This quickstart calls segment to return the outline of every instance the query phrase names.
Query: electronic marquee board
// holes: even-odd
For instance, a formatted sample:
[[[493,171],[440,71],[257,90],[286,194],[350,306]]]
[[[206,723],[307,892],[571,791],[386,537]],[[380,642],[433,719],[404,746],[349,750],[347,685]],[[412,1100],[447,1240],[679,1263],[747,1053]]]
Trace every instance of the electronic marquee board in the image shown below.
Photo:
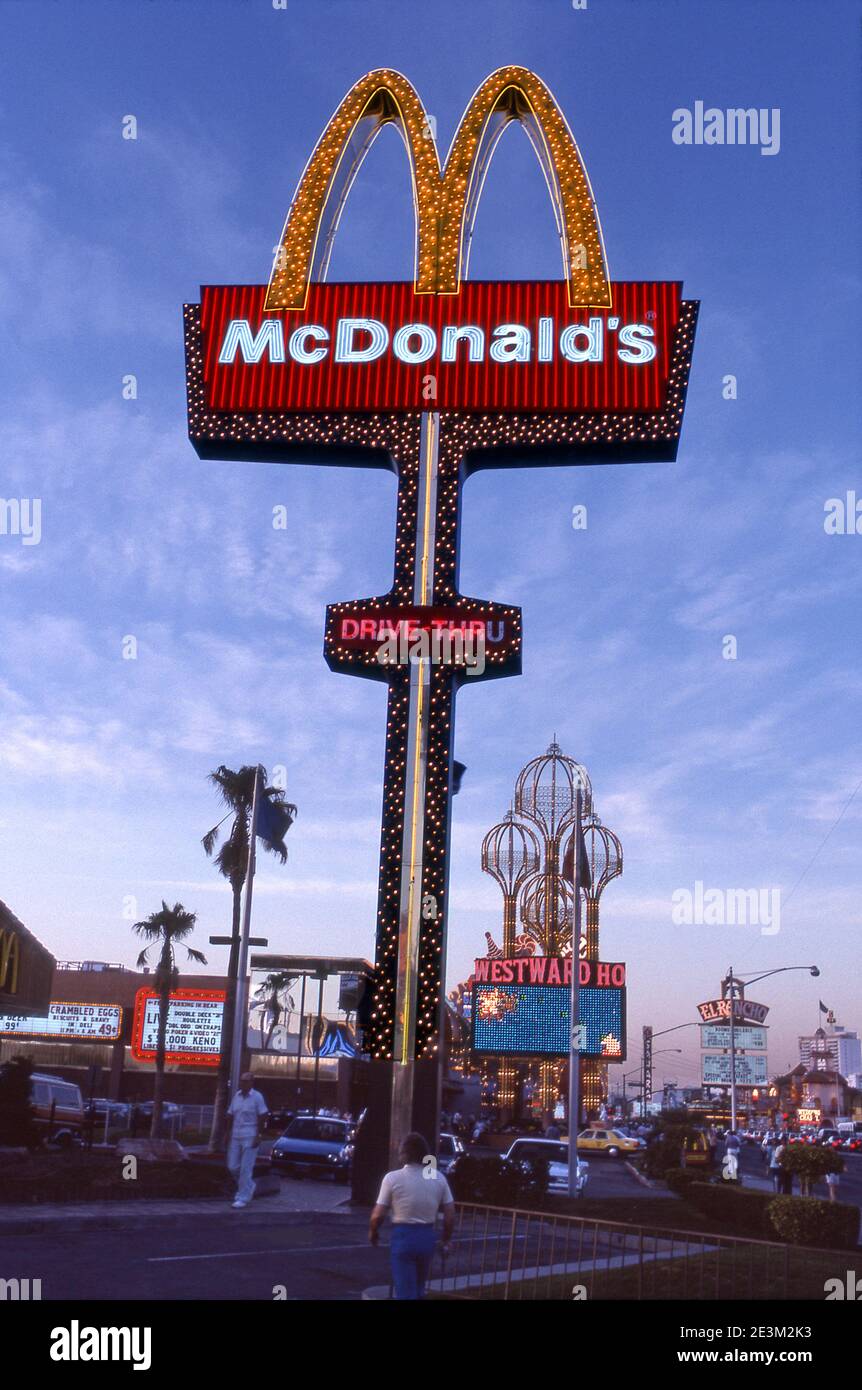
[[[472,1047],[475,1052],[485,1054],[535,1056],[569,1056],[570,1046],[570,961],[551,957],[532,957],[513,960],[478,961],[472,989]],[[626,1010],[625,965],[589,961],[579,961],[579,1021],[585,1030],[579,1051],[583,1055],[621,1062],[626,1058]]]
[[[206,1066],[217,1066],[219,1062],[225,999],[225,990],[199,990],[190,988],[172,991],[169,1000],[166,1041],[166,1063],[171,1064]],[[159,1025],[159,997],[156,991],[145,987],[137,991],[131,1042],[132,1057],[140,1061],[155,1060]]]
[[[737,1055],[735,1061],[735,1078],[737,1086],[758,1086],[767,1084],[767,1059],[765,1055],[756,1054],[751,1056]],[[701,1058],[703,1086],[729,1086],[731,1082],[731,1059],[728,1053],[704,1053]]]
[[[741,1051],[752,1050],[765,1050],[767,1046],[767,1027],[737,1025],[734,1030],[734,1041],[736,1049]],[[700,1025],[701,1037],[701,1048],[705,1050],[729,1049],[731,1044],[729,1023],[725,1025]]]
[[[51,1001],[47,1016],[0,1016],[0,1035],[28,1036],[42,1038],[79,1039],[99,1041],[115,1041],[120,1037],[123,1011],[119,1005],[63,1001]]]

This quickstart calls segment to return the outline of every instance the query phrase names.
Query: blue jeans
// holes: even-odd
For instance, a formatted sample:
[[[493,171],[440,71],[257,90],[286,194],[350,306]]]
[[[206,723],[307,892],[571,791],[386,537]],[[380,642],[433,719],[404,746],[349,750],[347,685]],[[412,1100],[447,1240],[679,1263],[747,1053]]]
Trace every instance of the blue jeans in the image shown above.
[[[238,1186],[235,1199],[247,1204],[252,1200],[255,1189],[253,1178],[253,1171],[260,1147],[251,1139],[241,1139],[230,1138],[227,1156],[227,1165]]]
[[[396,1300],[418,1300],[424,1296],[425,1286],[436,1245],[436,1230],[435,1225],[399,1223],[392,1226],[390,1233],[390,1252],[393,1284]]]

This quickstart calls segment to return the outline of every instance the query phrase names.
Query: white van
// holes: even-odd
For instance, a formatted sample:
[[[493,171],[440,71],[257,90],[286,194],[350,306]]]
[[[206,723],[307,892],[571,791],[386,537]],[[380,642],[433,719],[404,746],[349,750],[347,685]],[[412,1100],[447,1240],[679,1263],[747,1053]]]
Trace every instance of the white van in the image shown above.
[[[34,1122],[41,1135],[50,1134],[53,1141],[69,1143],[80,1134],[84,1123],[84,1108],[82,1094],[79,1085],[55,1076],[34,1072],[30,1078],[30,1095]]]

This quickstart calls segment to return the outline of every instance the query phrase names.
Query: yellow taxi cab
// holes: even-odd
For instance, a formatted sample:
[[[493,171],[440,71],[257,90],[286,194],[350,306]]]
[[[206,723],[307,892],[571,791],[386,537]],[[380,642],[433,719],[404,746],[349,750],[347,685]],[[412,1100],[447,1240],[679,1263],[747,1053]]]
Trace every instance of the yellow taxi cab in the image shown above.
[[[577,1151],[602,1152],[611,1158],[623,1153],[634,1153],[645,1147],[643,1141],[615,1129],[589,1128],[579,1133],[577,1139]]]

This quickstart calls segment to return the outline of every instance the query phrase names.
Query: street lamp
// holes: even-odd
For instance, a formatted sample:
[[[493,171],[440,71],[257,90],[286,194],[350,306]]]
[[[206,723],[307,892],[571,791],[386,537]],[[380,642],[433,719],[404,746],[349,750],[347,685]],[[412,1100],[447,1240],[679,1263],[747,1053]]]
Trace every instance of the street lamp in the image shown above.
[[[642,1066],[622,1075],[623,1097],[623,1116],[625,1121],[628,1121],[626,1085],[628,1078],[634,1076],[642,1077]],[[642,1080],[635,1084],[642,1086]]]
[[[739,990],[739,998],[743,1001],[745,987],[776,974],[794,970],[807,970],[812,977],[819,977],[820,971],[816,965],[800,965],[775,968],[746,980],[741,976],[735,976],[731,965],[724,983],[730,1003],[730,1100],[731,1107],[730,1124],[731,1133],[735,1133],[737,1112],[736,1085],[735,1003],[737,985]]]

